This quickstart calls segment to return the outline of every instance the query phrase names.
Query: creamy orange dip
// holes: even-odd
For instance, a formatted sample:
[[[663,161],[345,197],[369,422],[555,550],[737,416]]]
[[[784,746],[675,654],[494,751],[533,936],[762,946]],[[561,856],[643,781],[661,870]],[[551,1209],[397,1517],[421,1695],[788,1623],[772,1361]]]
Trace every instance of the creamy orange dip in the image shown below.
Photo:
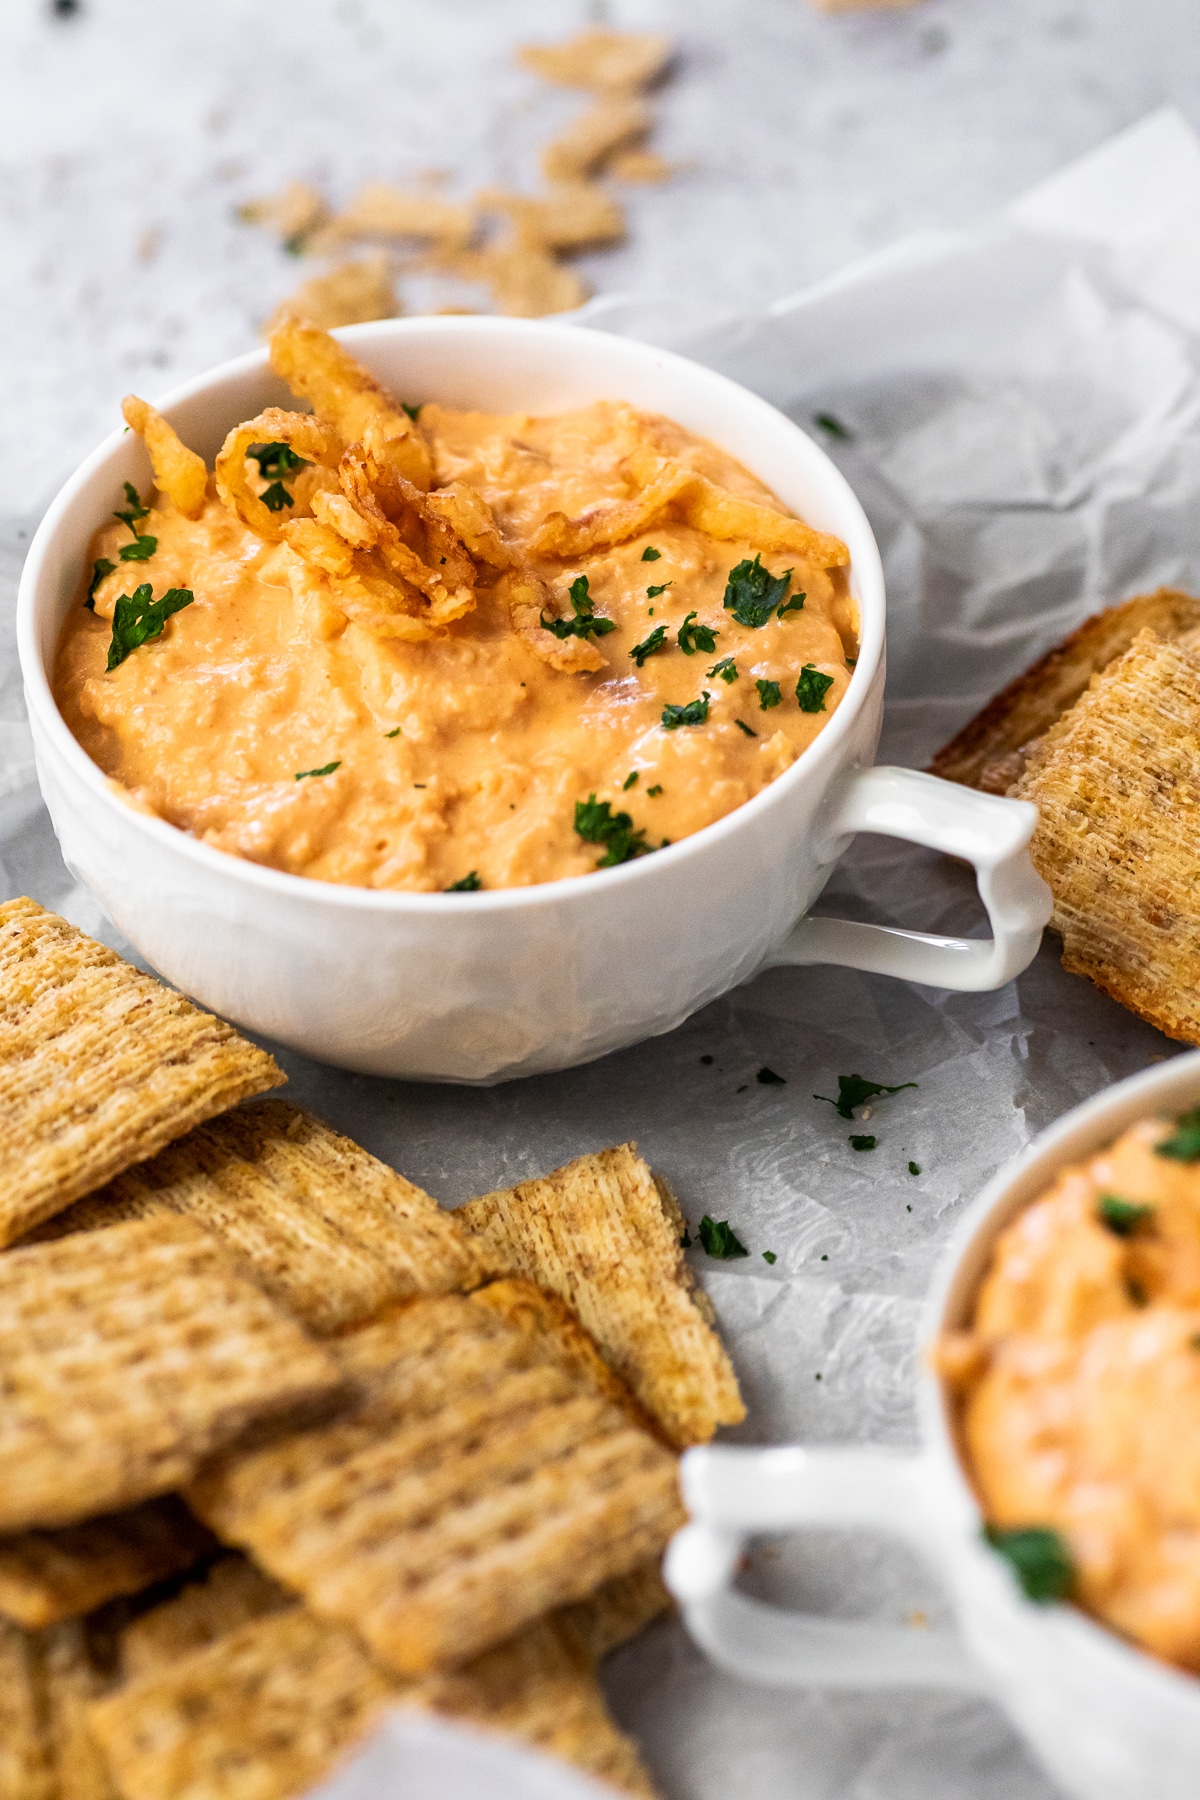
[[[852,673],[858,623],[843,569],[812,566],[795,553],[762,555],[773,576],[794,570],[785,595],[805,602],[756,629],[736,622],[723,603],[731,569],[757,554],[751,542],[720,540],[671,517],[621,543],[572,558],[537,553],[531,540],[548,513],[577,514],[630,493],[624,459],[645,444],[780,515],[777,500],[733,459],[667,421],[602,401],[556,417],[502,416],[424,406],[418,425],[432,461],[432,490],[465,481],[488,503],[510,558],[542,581],[552,617],[574,618],[569,589],[583,574],[595,616],[614,623],[605,634],[556,642],[527,610],[525,631],[516,627],[506,578],[480,582],[473,610],[418,643],[380,634],[339,607],[336,586],[284,543],[263,542],[209,486],[200,516],[189,519],[160,494],[133,528],[113,521],[97,533],[90,556],[117,564],[69,619],[58,652],[54,692],[77,740],[130,800],[218,849],[300,875],[376,888],[437,892],[462,882],[499,889],[592,872],[606,851],[577,832],[575,805],[592,797],[627,815],[639,851],[680,840],[742,805],[785,771],[834,714]],[[192,591],[195,601],[169,619],[161,634],[106,671],[115,603],[148,581],[156,600],[173,587]],[[804,667],[826,678],[818,711],[803,711],[795,689]],[[708,695],[704,722],[664,726],[664,710]],[[132,529],[157,541],[148,561],[120,562]],[[714,647],[686,653],[679,640],[687,620],[712,632]],[[630,653],[663,626],[663,644],[638,662]],[[554,667],[546,657],[557,653],[599,667]]]
[[[1196,1114],[1181,1122],[1144,1120],[1090,1162],[1070,1168],[1000,1236],[978,1296],[972,1330],[943,1340],[938,1359],[960,1394],[962,1445],[988,1518],[996,1528],[1051,1528],[1066,1545],[1075,1574],[1073,1598],[1099,1618],[1166,1660],[1200,1672],[1200,1133]]]

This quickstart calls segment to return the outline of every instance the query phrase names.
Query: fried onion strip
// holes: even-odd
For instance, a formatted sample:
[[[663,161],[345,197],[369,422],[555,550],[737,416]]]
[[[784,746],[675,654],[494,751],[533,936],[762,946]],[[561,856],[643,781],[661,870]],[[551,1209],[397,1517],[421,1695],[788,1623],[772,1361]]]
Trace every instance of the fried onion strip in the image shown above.
[[[287,523],[309,511],[315,493],[336,486],[336,474],[327,465],[329,446],[327,435],[312,417],[269,407],[254,419],[233,428],[216,459],[216,486],[221,501],[256,535],[271,543],[283,540]],[[265,503],[250,473],[248,454],[252,446],[283,443],[308,466],[289,473],[283,485],[289,500],[276,512]],[[264,489],[271,487],[259,477]]]
[[[327,332],[292,314],[281,319],[269,339],[271,365],[296,395],[310,402],[319,420],[337,434],[343,447],[365,441],[380,454],[385,443],[397,470],[420,491],[427,491],[433,478],[430,451],[415,422],[389,397],[369,373]]]
[[[208,471],[203,459],[184,445],[170,424],[149,404],[135,395],[127,395],[122,404],[122,413],[128,425],[143,439],[152,464],[156,487],[182,515],[191,520],[198,519],[204,507],[207,494]]]
[[[606,667],[606,660],[594,643],[575,637],[562,642],[541,626],[541,618],[550,601],[549,591],[535,573],[522,569],[514,569],[502,576],[495,591],[507,602],[513,629],[541,661],[560,672],[569,673],[593,672]]]

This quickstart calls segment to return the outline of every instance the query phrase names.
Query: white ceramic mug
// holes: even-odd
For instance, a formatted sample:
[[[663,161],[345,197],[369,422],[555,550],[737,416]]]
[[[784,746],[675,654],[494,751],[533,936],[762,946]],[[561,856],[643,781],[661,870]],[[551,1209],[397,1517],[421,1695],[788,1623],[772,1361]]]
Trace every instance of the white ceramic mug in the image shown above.
[[[149,466],[139,439],[117,430],[82,466],[52,504],[30,548],[18,600],[18,639],[40,783],[67,864],[148,963],[215,1012],[333,1064],[382,1075],[479,1083],[574,1065],[673,1027],[716,996],[772,964],[834,962],[961,990],[999,987],[1034,957],[1051,899],[1026,855],[1036,811],[901,769],[872,768],[880,727],[884,677],[884,586],[878,551],[862,508],[839,472],[810,438],[764,401],[715,373],[653,347],[565,324],[447,316],[378,322],[338,334],[381,381],[403,398],[494,410],[558,411],[608,397],[667,415],[735,455],[803,518],[847,541],[861,622],[861,650],[851,684],[826,728],[785,774],[737,811],[671,847],[612,870],[538,886],[458,895],[367,890],[304,879],[225,854],[125,804],[65,727],[47,681],[67,609],[76,603],[91,534],[110,511],[124,479],[145,484]],[[905,838],[973,863],[994,936],[990,941],[935,937],[806,915],[854,832],[864,830]],[[186,442],[211,459],[231,425],[289,397],[260,350],[175,390],[161,405]]]
[[[1075,1800],[1195,1800],[1200,1793],[1200,1679],[1167,1667],[1067,1604],[1039,1605],[1025,1599],[1007,1565],[983,1540],[981,1511],[959,1460],[944,1390],[923,1359],[919,1403],[923,1448],[912,1455],[876,1448],[707,1448],[688,1451],[683,1464],[684,1495],[693,1521],[674,1538],[665,1574],[694,1637],[717,1662],[740,1676],[772,1685],[853,1688],[936,1686],[989,1695],[999,1700],[1047,1768]],[[755,1534],[830,1527],[864,1529],[900,1537],[915,1546],[944,1576],[957,1610],[959,1632],[828,1620],[785,1611],[742,1595],[733,1584],[745,1541]],[[1200,1104],[1200,1052],[1193,1052],[1117,1085],[1069,1113],[996,1177],[964,1219],[940,1267],[922,1335],[927,1347],[945,1330],[966,1326],[997,1235],[1018,1212],[1045,1191],[1060,1168],[1096,1153],[1136,1120],[1157,1113],[1173,1115]]]

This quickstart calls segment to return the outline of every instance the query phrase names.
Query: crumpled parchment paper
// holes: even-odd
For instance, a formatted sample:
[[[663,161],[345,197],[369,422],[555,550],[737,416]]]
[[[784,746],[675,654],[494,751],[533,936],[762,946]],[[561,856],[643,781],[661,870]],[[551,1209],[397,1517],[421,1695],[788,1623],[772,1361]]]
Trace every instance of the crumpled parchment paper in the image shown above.
[[[825,440],[866,504],[883,550],[889,586],[889,706],[881,758],[917,767],[992,692],[1093,609],[1164,582],[1200,589],[1200,145],[1176,115],[1154,115],[972,233],[925,235],[759,313],[704,321],[671,307],[597,301],[582,322],[666,342],[747,382],[812,430],[816,413],[832,415],[850,435]],[[333,1071],[282,1051],[293,1101],[313,1108],[450,1204],[631,1136],[671,1182],[688,1217],[729,1219],[751,1255],[725,1266],[691,1252],[718,1311],[750,1404],[742,1441],[913,1441],[914,1330],[930,1273],[959,1212],[996,1168],[1072,1104],[1176,1048],[1062,968],[1051,945],[1019,980],[995,994],[958,996],[833,969],[778,969],[722,999],[670,1035],[584,1068],[486,1091],[404,1085]],[[743,1686],[712,1669],[676,1624],[661,1624],[613,1659],[607,1677],[614,1708],[675,1800],[1049,1800],[1052,1791],[994,1708],[941,1694],[795,1695]],[[0,652],[0,878],[124,948],[61,865],[34,783],[9,633]],[[855,844],[820,904],[822,910],[938,931],[982,931],[981,912],[967,871],[882,839]],[[943,1605],[928,1575],[896,1551],[837,1534],[788,1546],[760,1576],[794,1601],[837,1613],[899,1618]],[[875,1102],[869,1122],[850,1127],[817,1099],[850,1072],[918,1088]],[[850,1131],[876,1134],[875,1151],[853,1152]],[[764,1065],[786,1084],[758,1083]]]

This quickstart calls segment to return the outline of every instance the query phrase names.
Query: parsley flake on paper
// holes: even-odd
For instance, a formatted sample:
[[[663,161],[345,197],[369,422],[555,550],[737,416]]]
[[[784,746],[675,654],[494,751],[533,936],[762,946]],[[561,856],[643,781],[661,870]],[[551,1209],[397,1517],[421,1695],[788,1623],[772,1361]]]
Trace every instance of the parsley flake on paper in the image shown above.
[[[769,710],[781,704],[781,691],[779,683],[770,680],[760,679],[755,682],[759,698],[760,709],[764,711]]]
[[[570,586],[569,595],[574,615],[571,619],[547,618],[544,612],[540,615],[541,625],[559,639],[565,639],[573,636],[585,639],[604,635],[617,629],[617,621],[594,614],[594,602],[589,595],[589,581],[587,575],[580,575]]]
[[[320,767],[296,773],[294,779],[298,781],[307,778],[328,776],[342,766],[340,758]]]
[[[727,1221],[717,1222],[705,1213],[700,1222],[698,1232],[701,1246],[710,1257],[720,1260],[729,1260],[748,1256],[749,1252],[737,1237]]]
[[[907,1165],[909,1174],[915,1177],[921,1175],[921,1168],[916,1162],[910,1160]]]
[[[851,1135],[848,1140],[852,1149],[857,1152],[864,1152],[873,1151],[877,1146],[877,1138],[873,1135]]]
[[[727,684],[733,684],[739,677],[735,659],[732,654],[721,659],[705,672],[708,679],[718,677]]]
[[[814,1094],[812,1097],[834,1106],[839,1116],[852,1121],[857,1108],[873,1097],[891,1095],[909,1088],[915,1089],[919,1084],[911,1082],[890,1086],[875,1083],[855,1074],[838,1076],[838,1098],[834,1099]]]
[[[1132,1237],[1141,1225],[1154,1216],[1154,1205],[1133,1202],[1113,1193],[1103,1193],[1098,1198],[1096,1212],[1098,1220],[1117,1236],[1124,1238]]]
[[[1012,1530],[1003,1530],[990,1525],[984,1528],[984,1539],[1008,1562],[1027,1599],[1042,1604],[1065,1598],[1070,1594],[1075,1582],[1075,1569],[1069,1549],[1059,1534],[1052,1529],[1035,1527]]]
[[[686,617],[677,634],[677,642],[683,653],[690,656],[698,650],[710,654],[715,650],[717,633],[713,628],[692,623],[698,615],[693,610]]]
[[[651,599],[656,599],[669,589],[673,585],[673,581],[668,581],[662,584],[648,586],[646,590],[647,597]]]
[[[752,561],[744,560],[730,571],[723,601],[724,609],[731,611],[736,622],[752,629],[766,625],[784,599],[793,572],[790,568],[777,577],[762,565],[760,553]]]
[[[652,546],[647,546],[643,551],[641,560],[645,562],[652,562],[661,559],[661,551]]]
[[[608,801],[598,802],[593,792],[586,802],[575,802],[574,829],[585,842],[605,846],[605,854],[596,866],[602,868],[616,866],[651,851],[643,830],[635,828],[631,816],[623,810],[614,814]]]
[[[87,609],[95,611],[94,598],[97,588],[107,575],[113,572],[117,565],[106,558],[96,559],[93,565],[92,575],[83,605]]]
[[[661,717],[662,726],[668,730],[675,730],[682,726],[699,726],[708,721],[710,696],[708,691],[703,691],[701,696],[691,702],[681,705],[664,705]]]
[[[473,870],[455,883],[449,885],[444,891],[448,893],[461,892],[472,892],[479,891],[483,885],[477,871]]]
[[[828,412],[820,412],[814,415],[813,422],[830,437],[843,441],[852,441],[853,434],[836,416]]]
[[[807,713],[817,713],[825,711],[825,695],[834,682],[834,678],[821,672],[813,664],[809,663],[803,666],[796,685],[796,694],[801,710]]]
[[[735,719],[733,723],[747,736],[753,738],[757,738],[759,734],[746,724],[741,719]]]
[[[761,1258],[769,1264],[773,1266],[777,1260],[777,1254],[771,1251],[764,1251]]]
[[[1195,1108],[1176,1119],[1174,1133],[1154,1147],[1157,1155],[1188,1163],[1200,1160],[1200,1108]]]
[[[666,636],[666,626],[660,624],[651,631],[647,638],[630,650],[629,654],[640,669],[643,665],[647,657],[663,648]]]
[[[763,1066],[757,1071],[756,1080],[760,1085],[786,1085],[786,1079],[767,1066]]]
[[[112,635],[107,658],[107,672],[113,671],[137,648],[162,635],[167,619],[194,602],[192,590],[171,588],[156,603],[152,598],[152,585],[145,583],[137,588],[132,596],[122,595],[116,602],[112,622]]]

